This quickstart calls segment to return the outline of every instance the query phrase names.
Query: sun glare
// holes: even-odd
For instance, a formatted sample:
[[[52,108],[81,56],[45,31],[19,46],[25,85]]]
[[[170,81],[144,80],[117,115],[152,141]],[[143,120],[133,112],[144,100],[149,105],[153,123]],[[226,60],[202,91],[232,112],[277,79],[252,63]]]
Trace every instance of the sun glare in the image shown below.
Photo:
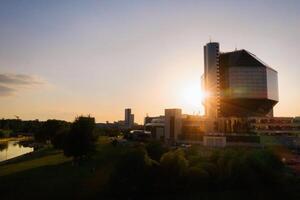
[[[182,88],[180,95],[181,102],[180,103],[182,106],[183,110],[189,114],[203,114],[204,112],[203,106],[202,104],[204,100],[205,96],[205,94],[202,90],[201,85],[196,81],[194,82],[190,81],[192,82],[187,82]]]

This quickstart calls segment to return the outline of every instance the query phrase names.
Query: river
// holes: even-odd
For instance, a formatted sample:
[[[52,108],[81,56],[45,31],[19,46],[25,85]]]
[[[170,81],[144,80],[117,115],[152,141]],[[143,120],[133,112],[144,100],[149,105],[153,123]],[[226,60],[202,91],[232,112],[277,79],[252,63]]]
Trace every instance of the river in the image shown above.
[[[31,147],[25,147],[20,144],[19,141],[15,140],[17,141],[11,141],[0,143],[0,162],[3,161],[16,157],[20,156],[24,154],[32,152],[34,149]]]

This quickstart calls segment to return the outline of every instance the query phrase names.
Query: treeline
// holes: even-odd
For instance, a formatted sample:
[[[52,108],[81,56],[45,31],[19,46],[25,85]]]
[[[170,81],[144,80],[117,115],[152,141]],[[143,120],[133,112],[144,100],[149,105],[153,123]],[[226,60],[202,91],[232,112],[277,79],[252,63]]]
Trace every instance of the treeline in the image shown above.
[[[0,128],[2,132],[7,132],[11,131],[10,136],[17,135],[29,135],[34,136],[34,143],[45,144],[51,144],[54,148],[63,150],[65,155],[74,157],[74,160],[77,161],[83,157],[89,155],[89,153],[93,152],[98,134],[96,130],[95,118],[88,116],[82,116],[76,117],[73,123],[60,120],[52,119],[42,122],[37,120],[33,121],[24,121],[17,119],[2,119]]]
[[[19,134],[28,135],[32,135],[38,132],[43,122],[42,122],[38,120],[33,120],[23,121],[20,119],[0,119],[0,129],[4,132],[8,132],[11,134],[8,136],[16,136]]]
[[[124,197],[128,199],[152,199],[156,198],[179,199],[276,199],[280,198],[285,199],[300,199],[299,190],[299,181],[271,151],[265,150],[230,149],[214,150],[208,155],[193,148],[188,150],[179,149],[167,151],[162,147],[157,144],[150,146],[148,145],[129,150],[120,158],[109,181],[106,191],[106,195],[112,198],[118,199]]]
[[[30,136],[34,136],[38,142],[44,142],[48,140],[56,140],[60,138],[55,138],[56,136],[60,137],[62,133],[68,131],[72,123],[66,121],[54,119],[50,119],[46,121],[32,120],[10,119],[0,119],[0,137],[14,137],[20,135]],[[97,135],[103,135],[112,137],[120,135],[122,132],[126,132],[128,130],[122,130],[115,128],[97,127],[95,124],[95,130],[94,130]]]
[[[95,118],[89,116],[85,117],[86,116],[75,117],[75,121],[71,123],[59,120],[48,120],[42,123],[40,128],[38,132],[33,135],[36,141],[47,143],[51,143],[54,148],[63,150],[65,155],[66,156],[74,158],[74,161],[79,162],[83,157],[87,156],[95,150],[95,144],[98,136],[95,130]]]

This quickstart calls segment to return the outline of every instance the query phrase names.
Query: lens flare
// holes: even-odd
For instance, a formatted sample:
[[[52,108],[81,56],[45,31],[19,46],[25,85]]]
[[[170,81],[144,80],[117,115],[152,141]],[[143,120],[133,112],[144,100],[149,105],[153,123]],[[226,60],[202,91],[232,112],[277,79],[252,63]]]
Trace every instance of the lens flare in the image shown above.
[[[181,103],[183,110],[190,114],[203,114],[204,111],[203,106],[202,104],[204,100],[206,95],[205,94],[202,90],[200,84],[197,82],[188,82],[190,83],[185,83],[184,87],[183,85],[180,94]]]

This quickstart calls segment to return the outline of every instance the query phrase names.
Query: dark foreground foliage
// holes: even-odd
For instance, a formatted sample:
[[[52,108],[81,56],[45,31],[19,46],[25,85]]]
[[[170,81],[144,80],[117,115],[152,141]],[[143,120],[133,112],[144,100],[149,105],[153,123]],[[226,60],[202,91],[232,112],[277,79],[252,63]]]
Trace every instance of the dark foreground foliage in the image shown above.
[[[138,148],[128,152],[120,159],[110,180],[108,188],[105,193],[107,197],[119,199],[123,198],[128,199],[156,199],[165,197],[179,199],[265,199],[299,199],[299,181],[289,173],[283,164],[271,151],[265,150],[238,150],[232,149],[220,150],[216,150],[208,156],[202,156],[196,151],[186,151],[179,149],[167,152],[161,157],[159,162],[150,159],[144,148]]]
[[[61,151],[53,149],[43,149],[5,164],[0,165],[0,189],[1,199],[96,199],[185,199],[214,199],[241,199],[245,200],[268,199],[300,199],[300,184],[299,177],[295,176],[271,151],[262,149],[246,149],[240,148],[210,149],[194,146],[188,149],[177,149],[171,150],[156,142],[141,144],[133,142],[112,144],[110,138],[99,138],[95,151],[88,159],[82,159],[79,165],[72,165],[72,159],[65,159]],[[77,124],[75,129],[86,126]],[[91,124],[86,120],[83,124]],[[88,127],[83,130],[92,130]],[[15,170],[18,172],[9,173]],[[7,171],[6,176],[3,172]]]

